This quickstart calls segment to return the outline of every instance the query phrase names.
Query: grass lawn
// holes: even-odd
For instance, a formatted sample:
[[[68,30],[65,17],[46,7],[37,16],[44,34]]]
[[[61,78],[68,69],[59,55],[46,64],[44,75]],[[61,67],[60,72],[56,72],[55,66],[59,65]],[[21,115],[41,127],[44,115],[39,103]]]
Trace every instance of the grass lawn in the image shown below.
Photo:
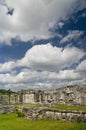
[[[22,107],[33,108],[43,107],[42,106],[41,104],[31,104],[25,103],[27,104],[23,103],[20,103],[22,104],[12,104],[9,106],[16,106],[20,107],[18,106]]]
[[[45,120],[35,120],[33,121],[22,118],[18,118],[16,114],[4,114],[0,115],[0,130],[86,130],[86,124],[84,123],[74,123],[62,121]]]
[[[51,106],[51,108],[59,109],[64,110],[73,110],[82,111],[86,111],[86,106],[74,106],[62,105],[57,105],[55,106]]]
[[[86,106],[73,106],[69,105],[71,106],[65,105],[55,105],[48,108],[52,108],[64,110],[73,110],[82,111],[86,111]],[[30,108],[34,108],[43,107],[43,105],[39,104],[14,104],[11,106],[22,106]]]

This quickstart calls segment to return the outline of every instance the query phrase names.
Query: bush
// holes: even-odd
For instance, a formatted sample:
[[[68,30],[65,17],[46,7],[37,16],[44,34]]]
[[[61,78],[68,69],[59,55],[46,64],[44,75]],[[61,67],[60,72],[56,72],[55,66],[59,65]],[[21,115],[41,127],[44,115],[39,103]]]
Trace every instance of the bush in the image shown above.
[[[18,117],[24,117],[24,115],[21,111],[17,110],[16,109],[16,113]]]
[[[3,114],[7,114],[7,112],[3,112]]]

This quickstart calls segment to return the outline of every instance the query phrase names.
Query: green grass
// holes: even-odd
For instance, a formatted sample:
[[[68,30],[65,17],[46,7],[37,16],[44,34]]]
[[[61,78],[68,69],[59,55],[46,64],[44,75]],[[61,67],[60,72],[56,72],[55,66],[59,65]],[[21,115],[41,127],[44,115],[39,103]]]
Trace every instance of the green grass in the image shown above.
[[[82,111],[86,111],[86,106],[75,106],[61,105],[55,105],[48,108],[52,108],[64,110],[73,110]],[[34,108],[43,107],[43,105],[39,104],[14,104],[11,106],[22,106],[30,108]]]
[[[53,105],[55,106],[51,106],[48,108],[52,108],[64,110],[75,110],[82,111],[86,111],[86,106],[78,106],[64,105]],[[30,104],[26,103],[28,104],[22,103],[20,104],[16,104],[4,105],[0,105],[0,107],[7,106],[17,106],[30,108],[34,108],[43,107],[43,105],[39,104]],[[47,107],[48,107],[48,106],[47,105]]]
[[[17,106],[24,107],[22,106],[30,108],[35,108],[42,107],[42,105],[40,104],[31,104],[25,103],[27,104],[23,103],[19,103],[21,104],[11,104],[8,106]]]
[[[22,104],[20,105],[26,107],[31,108],[35,108],[42,107],[42,105],[38,104]]]
[[[55,105],[57,106],[53,106],[49,107],[52,108],[64,110],[73,110],[82,111],[86,111],[86,106],[74,106],[62,105]]]
[[[0,116],[0,130],[85,130],[86,128],[86,124],[84,123],[74,123],[62,121],[45,120],[35,120],[33,121],[22,118],[18,118],[16,114],[3,114],[1,115]]]

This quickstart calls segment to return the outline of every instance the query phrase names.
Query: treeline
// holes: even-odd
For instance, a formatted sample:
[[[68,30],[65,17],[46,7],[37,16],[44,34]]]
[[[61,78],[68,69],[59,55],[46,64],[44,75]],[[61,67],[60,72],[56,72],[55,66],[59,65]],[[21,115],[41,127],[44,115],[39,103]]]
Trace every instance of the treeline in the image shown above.
[[[9,94],[7,95],[11,94],[15,94],[17,92],[13,92],[13,91],[9,89],[10,90],[0,89],[0,94]]]

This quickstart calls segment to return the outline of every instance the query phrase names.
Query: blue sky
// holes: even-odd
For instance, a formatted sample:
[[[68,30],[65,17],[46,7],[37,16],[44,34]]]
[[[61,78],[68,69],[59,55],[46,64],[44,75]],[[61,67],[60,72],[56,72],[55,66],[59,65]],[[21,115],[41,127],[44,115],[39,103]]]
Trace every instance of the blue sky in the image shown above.
[[[56,88],[68,85],[82,85],[86,84],[86,27],[86,0],[34,0],[0,0],[0,88],[16,90],[32,88],[33,89],[49,89]]]

